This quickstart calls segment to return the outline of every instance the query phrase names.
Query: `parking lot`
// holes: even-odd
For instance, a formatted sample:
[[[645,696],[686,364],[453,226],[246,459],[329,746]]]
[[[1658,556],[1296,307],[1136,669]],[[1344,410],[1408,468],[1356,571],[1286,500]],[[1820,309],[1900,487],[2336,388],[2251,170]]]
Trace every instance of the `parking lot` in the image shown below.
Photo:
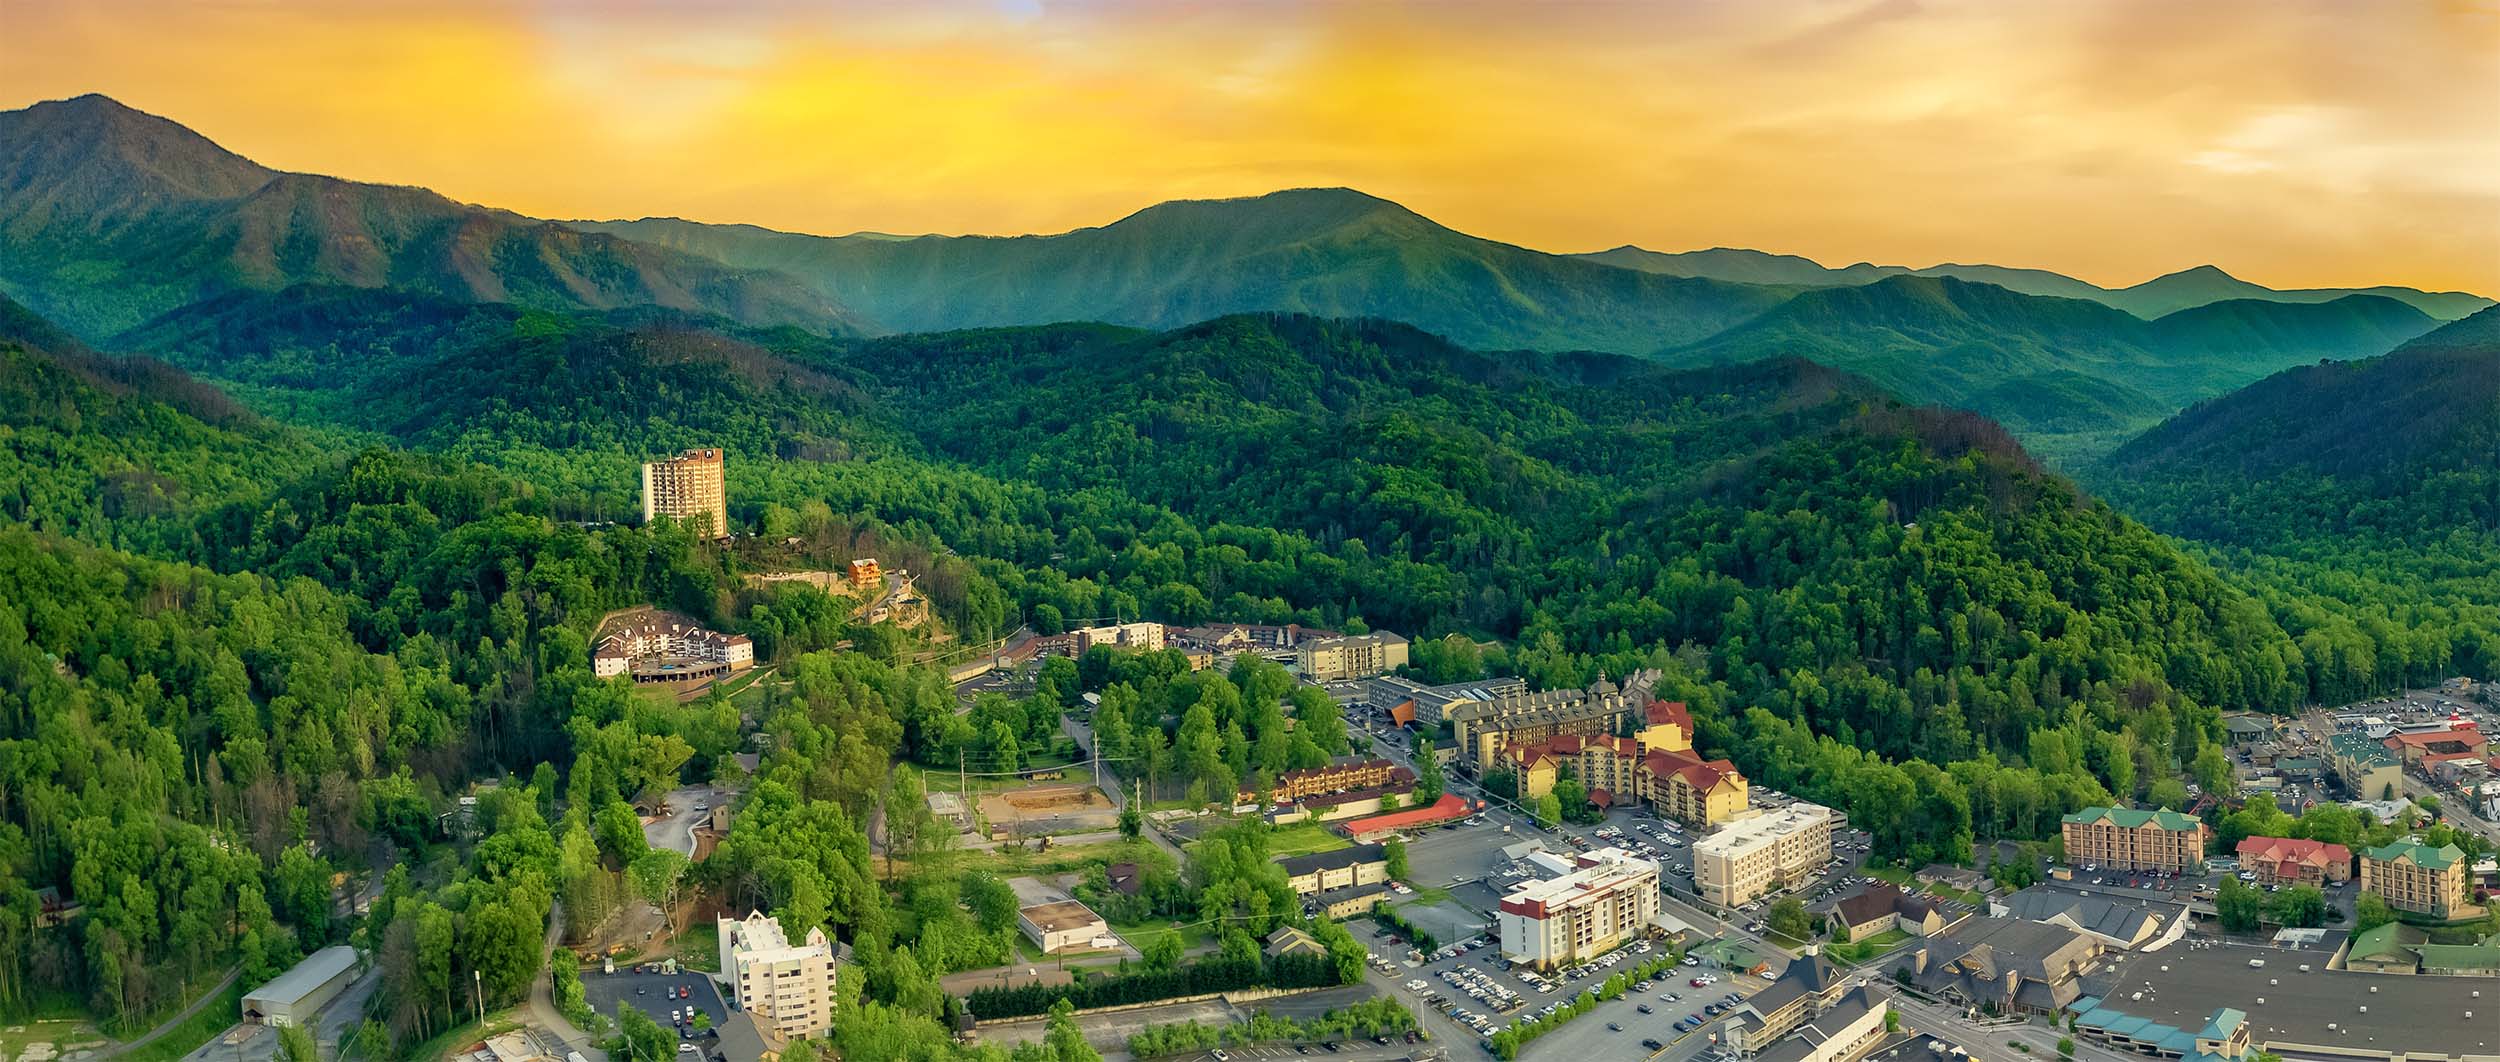
[[[614,975],[591,970],[581,976],[589,1004],[602,1015],[615,1016],[620,1005],[631,1005],[661,1024],[676,1029],[682,1042],[703,1039],[692,1028],[692,1015],[698,1011],[709,1015],[711,1028],[717,1029],[729,1017],[729,1010],[708,974],[686,970],[673,975],[655,972],[640,972],[640,968],[620,966]],[[683,999],[673,998],[681,990],[689,997]]]

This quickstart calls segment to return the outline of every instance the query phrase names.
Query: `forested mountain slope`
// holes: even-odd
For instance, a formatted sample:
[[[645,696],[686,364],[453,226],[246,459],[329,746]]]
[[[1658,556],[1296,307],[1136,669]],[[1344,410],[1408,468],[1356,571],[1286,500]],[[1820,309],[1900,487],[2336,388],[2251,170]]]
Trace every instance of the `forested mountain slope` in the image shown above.
[[[270,170],[173,123],[92,94],[0,113],[0,290],[90,340],[112,335],[172,309],[234,290],[271,290],[306,282],[422,291],[462,300],[569,309],[653,305],[711,312],[758,324],[791,324],[821,330],[848,328],[842,308],[786,278],[725,267],[711,260],[452,201],[430,191]]]
[[[1784,290],[1654,275],[1538,252],[1453,231],[1394,203],[1343,188],[1286,190],[1255,198],[1162,203],[1105,226],[1046,236],[823,237],[667,219],[573,223],[586,231],[606,232],[800,278],[885,330],[902,332],[1089,320],[1156,328],[1177,327],[1231,312],[1278,311],[1398,320],[1476,347],[1638,352],[1701,338],[1747,318],[1787,296]]]
[[[1803,257],[1727,248],[1667,254],[1629,245],[1574,256],[1628,268],[1668,275],[1806,287],[1854,286],[1898,275],[1944,277],[1999,286],[2023,294],[2096,301],[2150,320],[2187,308],[2231,300],[2300,303],[2332,302],[2349,295],[2376,295],[2399,301],[2439,321],[2456,320],[2493,304],[2490,298],[2463,292],[2430,292],[2390,285],[2355,288],[2273,289],[2238,279],[2211,265],[2181,270],[2127,288],[2111,289],[2050,271],[1979,264],[1941,264],[1917,269],[1864,263],[1830,269]]]
[[[1998,286],[1944,278],[1898,276],[1860,286],[1809,291],[1743,325],[1696,344],[1663,352],[1660,357],[1680,365],[1798,356],[1868,376],[1915,399],[1971,408],[2032,432],[2078,431],[2137,423],[2299,362],[2371,356],[2436,326],[2430,318],[2393,300],[2357,295],[2318,305],[2243,300],[2210,304],[2148,322],[2092,301],[2022,295]]]
[[[2346,654],[2369,661],[2383,676],[2417,681],[2455,671],[2487,674],[2500,666],[2500,458],[2500,309],[2489,309],[2411,341],[2381,358],[2292,368],[2229,395],[2197,405],[2128,443],[2090,476],[2126,508],[2164,530],[2206,543],[2271,601],[2296,634],[2337,638]]]

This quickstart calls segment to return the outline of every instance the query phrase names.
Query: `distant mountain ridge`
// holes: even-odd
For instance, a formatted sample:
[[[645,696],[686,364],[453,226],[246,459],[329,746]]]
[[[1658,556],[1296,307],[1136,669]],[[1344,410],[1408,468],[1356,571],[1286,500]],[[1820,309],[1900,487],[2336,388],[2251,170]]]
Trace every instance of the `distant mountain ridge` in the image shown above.
[[[1917,269],[1862,262],[1839,268],[1826,267],[1804,257],[1733,248],[1667,253],[1626,245],[1574,257],[1665,275],[1755,283],[1821,287],[1862,285],[1898,275],[1945,277],[2000,286],[2024,294],[2092,300],[2150,319],[2195,306],[2236,299],[2289,303],[2319,303],[2357,294],[2381,296],[2403,302],[2439,321],[2458,320],[2493,304],[2495,300],[2463,291],[2431,292],[2396,285],[2355,288],[2274,289],[2242,280],[2211,264],[2169,273],[2127,288],[2109,289],[2051,271],[1978,264],[1941,264]]]
[[[837,305],[785,278],[728,268],[714,261],[457,202],[427,190],[276,171],[256,164],[171,121],[90,94],[0,113],[0,289],[81,336],[104,337],[194,301],[237,289],[271,290],[308,282],[421,291],[466,300],[567,310],[656,305],[720,314],[746,323],[847,331],[849,315]]]
[[[1915,400],[1967,407],[2026,431],[2070,431],[2144,421],[2300,362],[2370,356],[2436,327],[2431,318],[2396,300],[2360,294],[2318,304],[2233,299],[2147,321],[2095,301],[2023,295],[2003,287],[1953,278],[1897,275],[1864,285],[1811,289],[1751,321],[1695,344],[1657,352],[1670,364],[1705,364],[1797,356],[1861,374]]]
[[[1786,291],[1723,281],[1659,276],[1561,257],[1459,233],[1390,201],[1345,188],[1311,188],[1240,199],[1176,201],[1153,205],[1108,225],[1037,236],[816,236],[661,218],[574,222],[574,226],[705,255],[739,267],[786,272],[861,313],[881,330],[903,332],[1093,320],[1149,328],[1172,328],[1235,312],[1290,312],[1399,320],[1477,348],[1592,349],[1629,353],[1700,338],[1751,317],[1788,296]]]

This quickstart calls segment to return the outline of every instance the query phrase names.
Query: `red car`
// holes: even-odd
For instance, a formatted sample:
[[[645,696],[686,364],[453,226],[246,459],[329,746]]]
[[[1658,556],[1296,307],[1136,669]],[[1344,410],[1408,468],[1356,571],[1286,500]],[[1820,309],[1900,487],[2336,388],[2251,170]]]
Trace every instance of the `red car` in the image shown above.
[[[1697,977],[1690,980],[1689,984],[1693,987],[1705,987],[1709,983],[1702,979]]]

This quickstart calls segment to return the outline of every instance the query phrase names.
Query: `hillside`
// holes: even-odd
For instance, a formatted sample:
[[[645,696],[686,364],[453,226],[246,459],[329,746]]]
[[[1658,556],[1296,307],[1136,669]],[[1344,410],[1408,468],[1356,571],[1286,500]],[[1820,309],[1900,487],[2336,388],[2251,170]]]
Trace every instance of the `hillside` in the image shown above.
[[[0,519],[109,544],[163,545],[190,516],[211,505],[259,493],[275,478],[309,466],[308,443],[302,433],[262,420],[218,391],[159,361],[100,355],[14,302],[0,298],[0,485]]]
[[[275,290],[303,282],[415,291],[460,300],[567,310],[652,305],[713,313],[751,323],[837,330],[850,327],[839,305],[784,278],[446,199],[423,189],[361,183],[267,169],[167,120],[91,95],[0,113],[0,290],[91,341],[112,335],[171,310],[236,290]]]
[[[1944,277],[1894,276],[1867,285],[1811,290],[1751,321],[1700,343],[1661,352],[1660,357],[1675,364],[1723,363],[1774,357],[1801,357],[1862,374],[1916,400],[1963,406],[2002,420],[2019,431],[2074,431],[2136,424],[2301,361],[2371,356],[2435,326],[2430,319],[2401,303],[2372,296],[2352,296],[2319,305],[2243,300],[2219,303],[2148,321],[2093,301],[2022,295],[2005,288]]]
[[[1347,189],[1298,189],[1245,199],[1171,202],[1149,207],[1110,225],[1045,236],[821,237],[665,219],[575,223],[577,227],[708,256],[741,268],[774,270],[800,278],[884,331],[907,332],[1089,320],[1169,329],[1233,312],[1278,311],[1397,320],[1481,348],[1596,349],[1632,353],[1700,338],[1739,322],[1786,297],[1783,290],[1646,274],[1520,248],[1455,232],[1394,203]]]
[[[2003,287],[2024,294],[2096,301],[2150,320],[2184,309],[2230,300],[2300,303],[2330,302],[2352,295],[2374,295],[2401,302],[2440,322],[2460,319],[2494,303],[2492,299],[2464,292],[2429,292],[2398,286],[2355,288],[2272,289],[2236,278],[2210,265],[2178,271],[2127,288],[2109,289],[2051,271],[1980,264],[1942,264],[1921,268],[1863,263],[1833,269],[1799,256],[1724,248],[1670,254],[1627,245],[1573,256],[1642,271],[1674,276],[1808,287],[1853,286],[1901,275],[1951,278]]]

